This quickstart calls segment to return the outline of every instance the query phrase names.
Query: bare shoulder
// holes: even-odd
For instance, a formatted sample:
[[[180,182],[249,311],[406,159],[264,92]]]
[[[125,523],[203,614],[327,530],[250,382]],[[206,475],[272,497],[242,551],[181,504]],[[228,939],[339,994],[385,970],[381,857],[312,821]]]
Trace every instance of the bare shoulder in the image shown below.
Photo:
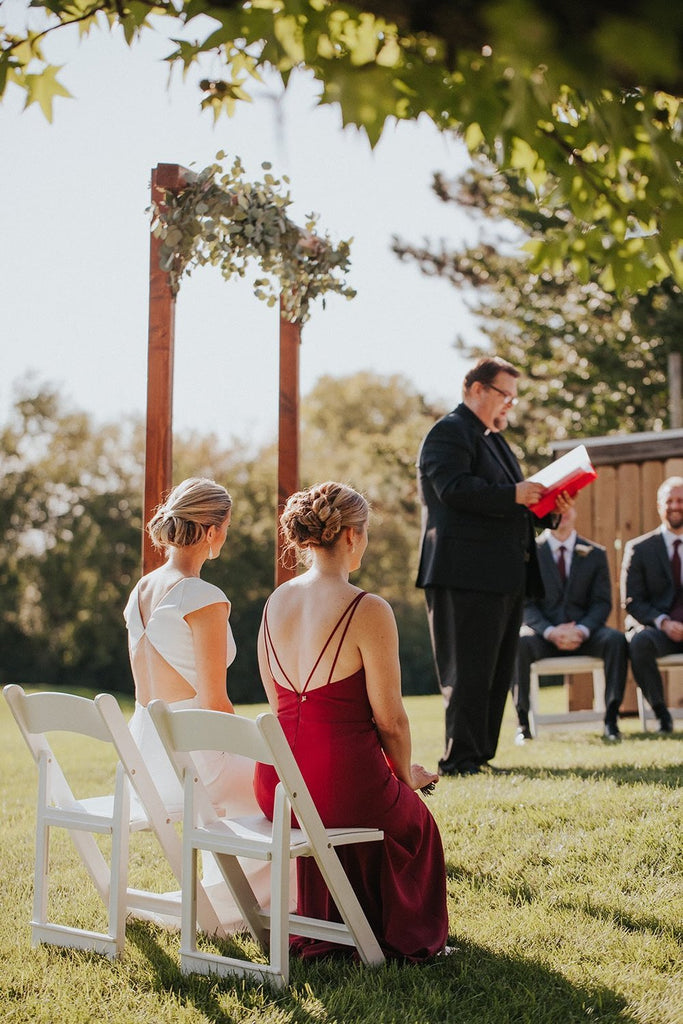
[[[371,629],[376,629],[382,626],[386,627],[395,626],[395,618],[392,607],[385,599],[374,593],[366,592],[359,603],[355,617],[357,621]]]
[[[376,613],[388,613],[393,615],[391,605],[383,598],[377,594],[369,592],[365,592],[359,607],[365,610],[369,609]]]

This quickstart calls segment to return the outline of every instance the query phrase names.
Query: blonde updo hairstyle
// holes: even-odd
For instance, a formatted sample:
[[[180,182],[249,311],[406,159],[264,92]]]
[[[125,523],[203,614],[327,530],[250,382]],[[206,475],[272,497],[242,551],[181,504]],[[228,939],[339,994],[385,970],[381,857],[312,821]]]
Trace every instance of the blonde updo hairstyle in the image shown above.
[[[159,507],[147,525],[147,529],[155,549],[190,546],[205,540],[209,526],[221,527],[231,509],[232,499],[225,488],[209,478],[189,478],[177,485]]]
[[[309,549],[317,547],[330,548],[337,542],[343,530],[350,528],[361,531],[368,521],[369,505],[363,496],[348,486],[337,482],[329,481],[295,493],[288,500],[280,519],[284,543],[284,554],[303,553],[308,556]]]

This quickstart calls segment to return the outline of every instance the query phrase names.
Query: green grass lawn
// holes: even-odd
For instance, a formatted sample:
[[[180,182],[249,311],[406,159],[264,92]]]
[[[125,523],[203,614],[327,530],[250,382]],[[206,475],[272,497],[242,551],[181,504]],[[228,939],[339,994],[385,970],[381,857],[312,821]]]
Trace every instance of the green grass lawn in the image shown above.
[[[421,966],[390,965],[373,971],[344,960],[292,965],[291,985],[280,993],[254,983],[180,976],[177,933],[140,922],[128,924],[125,956],[115,963],[97,955],[50,947],[30,948],[36,771],[4,701],[0,701],[0,868],[0,1021],[39,1024],[85,1023],[208,1024],[437,1024],[567,1024],[582,1021],[683,1024],[683,871],[680,785],[683,732],[664,738],[640,733],[637,719],[622,721],[623,743],[609,746],[599,738],[599,725],[544,728],[536,740],[520,749],[513,744],[513,721],[508,709],[496,765],[505,772],[442,780],[428,802],[440,825],[446,853],[452,955]],[[87,927],[103,925],[101,905],[80,872],[67,840],[53,844],[54,906]],[[413,733],[414,759],[434,766],[440,753],[443,725],[440,697],[407,698]],[[176,887],[150,836],[133,839],[131,866],[133,884]],[[85,747],[64,753],[90,788],[103,784],[106,767]],[[560,687],[544,688],[541,701],[549,707],[564,701]],[[252,717],[263,708],[252,706],[241,711]]]

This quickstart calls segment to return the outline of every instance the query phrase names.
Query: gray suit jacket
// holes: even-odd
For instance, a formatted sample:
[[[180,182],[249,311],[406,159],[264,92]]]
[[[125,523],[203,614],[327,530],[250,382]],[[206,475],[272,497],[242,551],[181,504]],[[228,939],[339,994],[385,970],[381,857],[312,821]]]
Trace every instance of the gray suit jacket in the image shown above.
[[[586,627],[592,633],[605,624],[612,606],[609,570],[605,548],[577,535],[569,576],[564,589],[547,537],[543,536],[537,540],[538,560],[546,595],[540,600],[526,602],[524,623],[541,636],[547,628],[567,622],[575,622]]]

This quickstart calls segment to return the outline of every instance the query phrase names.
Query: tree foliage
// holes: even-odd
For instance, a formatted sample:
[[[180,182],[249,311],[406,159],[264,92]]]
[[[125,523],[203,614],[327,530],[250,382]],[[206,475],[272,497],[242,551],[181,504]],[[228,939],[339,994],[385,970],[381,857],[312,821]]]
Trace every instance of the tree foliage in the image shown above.
[[[529,261],[521,257],[513,238],[532,245],[557,223],[558,211],[538,204],[515,179],[481,165],[452,181],[437,173],[433,189],[441,199],[469,209],[480,222],[480,243],[460,251],[450,251],[445,243],[414,245],[395,238],[394,249],[402,259],[415,259],[424,273],[444,277],[468,297],[468,305],[480,319],[488,344],[474,347],[458,339],[457,346],[472,358],[493,350],[524,370],[519,404],[510,432],[531,469],[543,462],[554,440],[658,429],[668,425],[667,359],[670,352],[683,352],[683,306],[680,289],[670,278],[644,294],[617,297],[603,286],[599,275],[586,278],[578,265],[535,272]]]
[[[535,269],[557,268],[569,261],[610,268],[601,286],[620,292],[644,291],[669,276],[683,283],[683,193],[681,189],[681,51],[683,23],[679,5],[661,0],[605,0],[583,5],[571,0],[455,0],[360,0],[355,4],[314,0],[63,0],[33,0],[47,17],[47,24],[13,33],[0,26],[0,96],[10,84],[25,91],[27,105],[37,101],[50,117],[52,96],[65,93],[45,52],[46,35],[74,22],[85,36],[98,24],[119,25],[130,44],[148,27],[168,23],[171,51],[166,59],[184,73],[209,61],[215,77],[202,79],[202,106],[219,114],[250,98],[250,89],[265,67],[279,72],[285,82],[294,69],[306,66],[322,84],[321,103],[339,103],[344,122],[362,126],[374,145],[389,119],[414,119],[426,114],[442,129],[459,131],[473,153],[481,153],[518,177],[546,207],[571,211],[571,221],[553,226],[535,245]]]
[[[94,432],[88,416],[65,408],[56,392],[48,388],[33,390],[28,384],[20,390],[9,422],[0,430],[0,520],[3,538],[0,547],[0,674],[3,680],[120,688],[128,676],[126,640],[121,613],[121,597],[133,581],[139,560],[141,516],[138,460],[124,455],[135,447],[131,435],[122,428],[110,426]]]
[[[20,388],[11,416],[0,432],[0,682],[16,681],[43,685],[131,691],[132,687],[122,610],[140,570],[142,482],[144,431],[141,424],[96,426],[86,414],[70,410],[54,389],[26,382]],[[435,683],[422,595],[414,586],[419,533],[414,464],[419,441],[441,410],[432,410],[404,378],[360,374],[338,380],[324,377],[302,403],[302,486],[329,477],[347,481],[366,493],[373,507],[370,545],[356,582],[385,596],[393,604],[399,625],[404,692],[433,692]],[[203,576],[226,591],[232,602],[231,620],[239,655],[228,673],[228,691],[241,704],[264,699],[256,658],[256,638],[265,602],[274,585],[277,451],[273,443],[250,455],[239,440],[227,447],[214,435],[191,434],[174,438],[174,481],[193,475],[208,475],[228,487],[234,502],[231,530],[221,558],[206,564]]]

